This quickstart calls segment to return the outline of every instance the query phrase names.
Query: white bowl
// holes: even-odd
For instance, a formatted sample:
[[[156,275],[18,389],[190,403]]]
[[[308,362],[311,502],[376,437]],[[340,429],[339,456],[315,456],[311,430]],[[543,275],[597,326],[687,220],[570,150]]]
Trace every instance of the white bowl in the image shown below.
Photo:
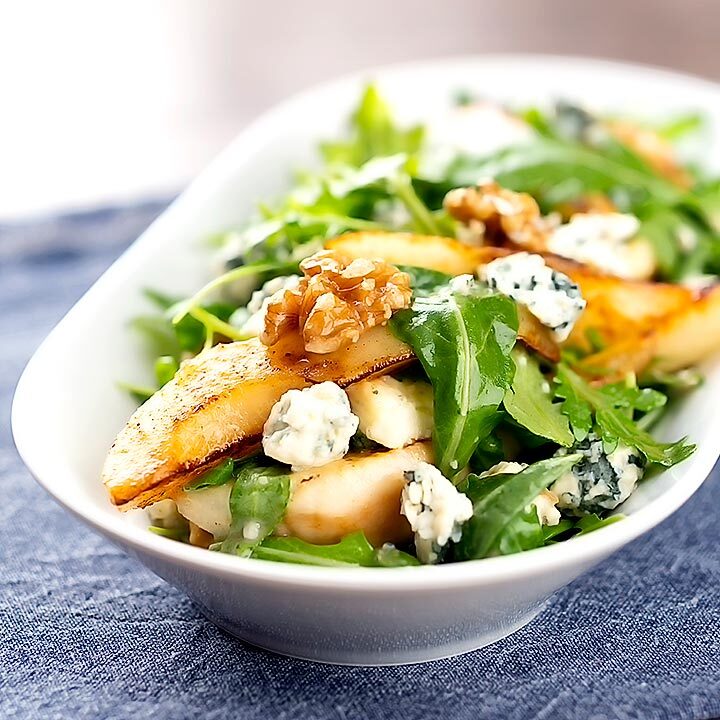
[[[567,97],[600,108],[662,114],[673,111],[701,110],[720,128],[720,89],[709,82],[648,68],[577,59],[541,57],[479,57],[433,61],[366,72],[308,91],[280,105],[247,128],[85,295],[44,342],[26,368],[16,391],[12,422],[17,449],[36,479],[64,506],[193,599],[215,623],[248,642],[281,653],[333,663],[376,664],[418,662],[469,651],[498,640],[530,621],[554,592],[670,515],[698,489],[717,459],[720,418],[712,400],[720,395],[720,366],[710,367],[705,387],[672,410],[659,431],[666,438],[689,435],[700,447],[690,460],[643,483],[623,509],[630,517],[592,534],[553,546],[516,555],[435,567],[388,569],[327,569],[241,559],[177,543],[133,526],[110,504],[98,476],[109,444],[134,407],[115,384],[118,379],[144,380],[149,366],[126,322],[145,308],[140,289],[151,286],[171,293],[191,293],[209,278],[208,255],[201,239],[246,219],[257,200],[272,198],[285,188],[291,169],[312,163],[316,140],[338,134],[365,81],[376,78],[404,119],[421,119],[448,105],[455,90],[467,89],[488,97],[520,104]]]

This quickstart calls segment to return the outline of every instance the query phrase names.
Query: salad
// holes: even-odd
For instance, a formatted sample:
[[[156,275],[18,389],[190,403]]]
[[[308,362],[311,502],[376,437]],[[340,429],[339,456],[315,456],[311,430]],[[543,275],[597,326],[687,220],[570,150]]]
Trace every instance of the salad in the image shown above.
[[[154,355],[155,387],[126,386],[142,403],[111,447],[101,477],[115,505],[148,513],[151,531],[167,538],[238,556],[312,565],[386,567],[455,562],[513,553],[565,541],[622,519],[622,505],[651,474],[685,460],[695,448],[686,438],[663,442],[652,431],[670,404],[702,382],[696,365],[720,348],[720,183],[681,159],[683,149],[702,133],[702,119],[688,115],[662,125],[597,115],[569,103],[513,110],[464,96],[445,115],[423,126],[400,127],[375,86],[367,87],[351,119],[347,138],[321,144],[321,169],[301,174],[284,200],[260,208],[255,222],[212,238],[208,256],[218,275],[188,299],[146,291],[157,312],[134,320]]]

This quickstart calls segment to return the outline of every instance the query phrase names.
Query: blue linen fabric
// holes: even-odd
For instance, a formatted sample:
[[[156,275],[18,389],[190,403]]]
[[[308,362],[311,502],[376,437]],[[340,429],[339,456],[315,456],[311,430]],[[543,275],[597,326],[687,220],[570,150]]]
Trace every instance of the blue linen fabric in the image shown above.
[[[185,597],[64,512],[33,482],[14,451],[7,421],[13,386],[26,360],[48,330],[112,260],[162,211],[163,203],[147,203],[136,207],[116,208],[19,225],[0,226],[0,684],[0,718],[108,718],[241,718],[404,719],[469,718],[526,719],[700,719],[720,716],[720,556],[719,531],[720,479],[716,473],[689,503],[664,524],[558,594],[543,613],[516,634],[488,648],[464,656],[423,665],[383,668],[359,668],[324,666],[277,656],[244,645],[211,625]]]

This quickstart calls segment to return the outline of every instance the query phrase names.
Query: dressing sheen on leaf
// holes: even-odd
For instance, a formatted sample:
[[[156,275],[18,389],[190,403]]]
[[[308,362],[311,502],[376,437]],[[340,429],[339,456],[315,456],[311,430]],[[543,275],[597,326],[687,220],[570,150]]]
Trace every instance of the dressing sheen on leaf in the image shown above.
[[[434,400],[434,426],[433,439],[437,467],[448,477],[452,478],[465,467],[480,441],[492,431],[496,422],[496,411],[511,383],[514,373],[514,364],[510,356],[517,337],[518,321],[515,303],[506,297],[481,291],[476,294],[462,294],[443,291],[431,296],[417,298],[411,309],[398,312],[392,319],[390,325],[394,333],[413,348],[433,386]]]

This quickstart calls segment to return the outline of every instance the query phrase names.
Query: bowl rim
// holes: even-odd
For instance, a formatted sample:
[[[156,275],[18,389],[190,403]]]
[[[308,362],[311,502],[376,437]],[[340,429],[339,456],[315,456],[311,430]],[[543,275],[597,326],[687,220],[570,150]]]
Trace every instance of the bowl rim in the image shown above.
[[[488,585],[541,575],[571,564],[588,564],[607,555],[651,529],[683,505],[706,480],[720,453],[708,442],[697,448],[689,474],[622,521],[567,542],[510,555],[436,566],[396,568],[338,568],[298,565],[230,556],[159,537],[124,520],[120,513],[107,524],[94,518],[79,498],[63,493],[62,471],[50,477],[39,467],[31,431],[33,424],[31,397],[33,376],[42,356],[51,351],[65,323],[92,307],[92,299],[110,279],[122,277],[123,268],[177,211],[179,203],[197,202],[213,191],[216,181],[244,150],[264,136],[272,135],[275,127],[285,121],[294,108],[312,102],[314,98],[374,76],[420,73],[432,69],[471,65],[543,65],[550,69],[569,66],[600,72],[662,78],[716,94],[720,100],[720,85],[707,79],[650,65],[554,54],[493,54],[456,56],[383,65],[360,70],[304,89],[266,110],[245,127],[87,291],[44,340],[28,362],[15,389],[11,413],[12,434],[18,453],[39,484],[64,508],[114,542],[133,551],[217,576],[302,588],[324,587],[356,593],[366,593],[422,589],[430,592],[481,584]],[[712,418],[713,431],[720,431],[720,412]]]

